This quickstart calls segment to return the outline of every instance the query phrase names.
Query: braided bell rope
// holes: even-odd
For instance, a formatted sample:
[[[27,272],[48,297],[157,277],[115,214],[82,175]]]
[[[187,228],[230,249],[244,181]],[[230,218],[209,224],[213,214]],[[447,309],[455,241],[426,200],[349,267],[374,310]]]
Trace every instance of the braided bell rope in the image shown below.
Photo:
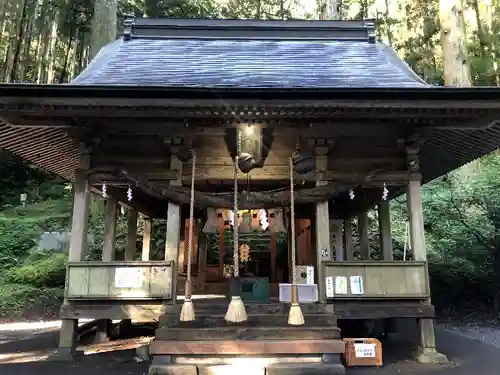
[[[188,245],[187,268],[187,283],[191,284],[191,278],[192,258],[193,240],[194,222],[193,224],[194,217],[195,191],[194,187],[195,183],[196,159],[196,153],[192,149],[192,166],[191,181],[190,204],[190,212],[189,221],[190,225],[188,237]],[[186,288],[185,299],[191,298],[191,296],[186,294],[191,292]]]

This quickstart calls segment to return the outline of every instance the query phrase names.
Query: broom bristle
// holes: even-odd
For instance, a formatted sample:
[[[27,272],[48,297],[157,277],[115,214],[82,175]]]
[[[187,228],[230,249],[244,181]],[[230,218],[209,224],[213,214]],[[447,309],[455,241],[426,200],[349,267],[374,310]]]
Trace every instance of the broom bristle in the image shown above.
[[[191,299],[185,299],[182,307],[180,317],[180,321],[184,321],[185,322],[190,321],[194,321],[195,319],[195,315],[193,303]]]
[[[289,311],[288,322],[289,325],[302,325],[305,323],[303,314],[299,304],[297,303],[292,303],[292,304]]]
[[[236,323],[242,322],[247,320],[247,314],[243,302],[239,296],[233,296],[229,305],[225,318],[225,320],[229,322]]]

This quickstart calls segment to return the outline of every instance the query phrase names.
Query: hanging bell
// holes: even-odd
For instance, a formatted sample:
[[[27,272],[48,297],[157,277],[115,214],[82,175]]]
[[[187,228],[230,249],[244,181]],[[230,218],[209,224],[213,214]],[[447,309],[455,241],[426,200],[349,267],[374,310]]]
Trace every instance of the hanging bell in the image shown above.
[[[249,233],[252,231],[251,224],[251,215],[249,212],[245,212],[242,216],[242,220],[238,228],[238,231],[241,233]]]
[[[272,233],[286,233],[286,229],[283,220],[283,213],[282,209],[272,209],[274,210],[269,210],[269,216],[270,216],[268,220],[269,224],[269,231]]]
[[[293,160],[292,160],[295,171],[299,174],[306,174],[312,172],[315,168],[315,158],[313,154],[309,153],[304,153],[296,152],[293,156]]]
[[[179,160],[183,163],[185,163],[189,161],[192,155],[192,152],[190,147],[184,146],[185,147],[180,147],[175,153],[175,154]]]
[[[252,169],[256,167],[257,164],[252,155],[248,153],[241,153],[238,157],[237,161],[238,163],[238,167],[242,173],[249,173]]]
[[[217,217],[217,216],[216,212],[214,208],[207,208],[207,219],[203,228],[203,232],[206,233],[216,233],[218,232],[218,228],[216,223]]]

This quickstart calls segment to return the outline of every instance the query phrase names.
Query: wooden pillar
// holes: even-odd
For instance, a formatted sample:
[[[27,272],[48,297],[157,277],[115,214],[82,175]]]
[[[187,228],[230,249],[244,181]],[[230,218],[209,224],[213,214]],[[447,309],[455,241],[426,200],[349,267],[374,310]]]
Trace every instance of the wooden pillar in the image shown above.
[[[274,232],[270,234],[270,264],[271,268],[270,273],[271,273],[270,278],[270,282],[272,283],[276,283],[277,281],[277,233]]]
[[[137,224],[138,214],[136,210],[132,209],[128,209],[127,214],[127,235],[125,257],[125,261],[131,261],[135,260],[136,253],[137,249]]]
[[[390,217],[390,200],[382,200],[378,205],[378,222],[379,226],[380,246],[381,255],[383,260],[393,260],[393,254],[392,239]]]
[[[198,248],[199,254],[199,278],[198,276],[201,291],[204,292],[205,288],[206,278],[206,270],[207,248],[207,235],[202,231],[200,231],[199,236],[199,244]]]
[[[181,227],[181,207],[178,205],[170,201],[168,204],[167,213],[167,222],[165,246],[165,261],[170,261],[174,262],[173,270],[177,269],[179,254],[180,233]],[[182,164],[177,157],[173,156],[172,155],[170,163],[170,169],[179,171],[179,178],[170,182],[171,185],[181,186],[182,182],[181,178],[182,174]],[[177,272],[173,272],[172,289],[173,302],[176,303],[177,297]]]
[[[104,228],[102,259],[103,262],[110,262],[115,260],[116,238],[116,230],[118,207],[118,203],[116,199],[112,197],[108,197],[106,201],[105,219]],[[108,334],[111,321],[107,319],[102,319],[98,321],[95,339],[94,340],[95,343],[108,342],[109,338]]]
[[[118,203],[116,199],[110,196],[106,201],[105,221],[104,226],[104,234],[103,243],[102,260],[106,262],[115,260],[116,238],[116,230],[118,207]]]
[[[152,233],[152,219],[147,217],[144,217],[143,243],[142,248],[142,258],[141,256],[142,261],[149,261],[150,259],[150,249]]]
[[[344,224],[343,225],[344,229],[343,233],[344,237],[345,259],[345,260],[349,261],[353,261],[354,260],[354,256],[352,240],[353,240],[352,226],[352,222],[351,218],[349,218],[344,220]]]
[[[407,204],[410,232],[410,239],[414,260],[419,261],[427,261],[425,242],[425,237],[421,193],[421,175],[418,173],[413,173],[410,177],[407,189]],[[417,360],[422,363],[447,363],[447,357],[436,351],[434,324],[433,319],[417,319],[419,344]],[[409,172],[417,172],[419,164],[418,159],[418,150],[412,149],[407,149],[408,165]],[[430,297],[427,302],[431,304]]]
[[[413,254],[414,260],[426,260],[425,238],[421,197],[421,184],[419,180],[411,180],[408,185],[407,192],[407,205],[410,229],[410,241]]]
[[[219,276],[221,280],[224,280],[224,269],[225,249],[225,226],[219,226],[218,234],[219,234],[218,244],[219,248]]]
[[[316,270],[318,277],[318,286],[319,302],[324,303],[326,299],[325,290],[325,280],[323,262],[332,260],[332,256],[330,246],[329,213],[329,208],[328,201],[316,203],[315,227],[316,239],[317,265]],[[327,170],[327,159],[328,147],[316,147],[316,171],[323,171]],[[321,186],[326,184],[328,182],[322,181],[317,181],[315,186]]]
[[[360,239],[360,252],[362,260],[370,260],[369,237],[369,226],[368,213],[369,212],[365,211],[358,216],[358,227]]]
[[[75,171],[75,178],[73,186],[74,192],[74,198],[69,252],[68,257],[68,261],[73,262],[83,261],[87,243],[89,212],[91,187],[85,172],[86,167]],[[76,348],[75,335],[78,324],[78,319],[68,319],[63,317],[62,319],[57,357],[61,359],[71,360]],[[62,310],[67,310],[68,301],[64,300]],[[81,160],[81,167],[85,165],[88,169],[88,163],[82,163],[86,160]]]

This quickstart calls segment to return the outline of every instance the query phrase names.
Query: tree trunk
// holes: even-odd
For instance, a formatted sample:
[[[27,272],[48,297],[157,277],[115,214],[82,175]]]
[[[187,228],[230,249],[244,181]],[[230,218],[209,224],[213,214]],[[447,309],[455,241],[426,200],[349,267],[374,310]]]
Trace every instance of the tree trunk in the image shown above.
[[[468,53],[467,48],[465,34],[464,20],[461,2],[458,0],[440,0],[441,44],[442,42],[444,65],[444,78],[446,86],[466,87],[471,86],[471,78]]]
[[[27,20],[28,4],[28,0],[24,0],[23,3],[20,22],[18,30],[17,38],[14,50],[13,58],[9,76],[9,81],[11,82],[15,81],[16,75],[18,68],[19,63],[19,59],[24,38],[25,26]]]
[[[320,19],[325,20],[338,20],[342,19],[342,0],[324,0],[324,3],[321,4],[320,15]]]
[[[107,44],[112,42],[116,39],[117,19],[117,0],[95,0],[94,11],[92,23],[91,59],[99,52],[99,50]]]

